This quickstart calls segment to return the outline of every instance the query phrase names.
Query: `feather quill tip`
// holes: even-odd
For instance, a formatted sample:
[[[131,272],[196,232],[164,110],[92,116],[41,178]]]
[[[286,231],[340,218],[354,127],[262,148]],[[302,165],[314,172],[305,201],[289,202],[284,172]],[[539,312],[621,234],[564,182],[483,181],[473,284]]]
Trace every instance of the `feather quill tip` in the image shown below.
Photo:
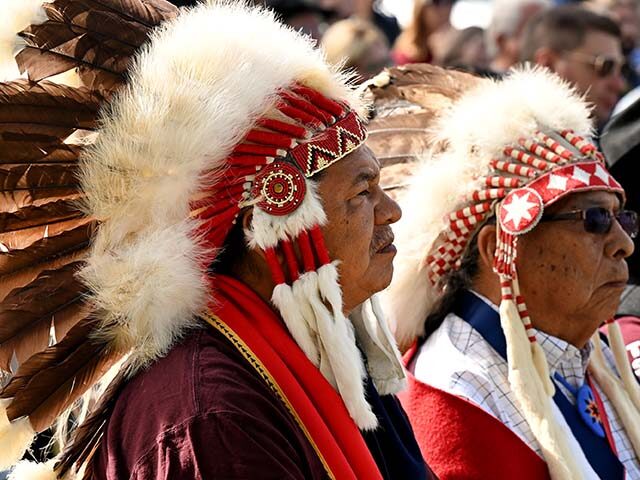
[[[35,432],[32,427],[27,417],[20,418],[12,422],[10,422],[7,416],[7,410],[10,400],[0,400],[0,471],[8,469],[19,461],[33,441],[35,436]]]
[[[26,461],[22,461],[17,464],[8,476],[8,480],[57,480],[57,476],[54,470],[54,464],[55,460],[51,460],[45,463],[38,463]]]

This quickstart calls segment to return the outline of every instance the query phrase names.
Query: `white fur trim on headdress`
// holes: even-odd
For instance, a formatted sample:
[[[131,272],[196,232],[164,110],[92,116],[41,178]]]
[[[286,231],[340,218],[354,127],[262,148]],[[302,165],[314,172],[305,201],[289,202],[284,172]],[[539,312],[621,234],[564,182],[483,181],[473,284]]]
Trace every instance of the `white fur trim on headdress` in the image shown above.
[[[33,441],[36,434],[31,425],[27,417],[23,417],[10,422],[8,418],[6,409],[11,400],[0,399],[0,471],[6,470],[20,460]]]
[[[59,480],[54,470],[55,458],[45,463],[38,463],[26,461],[18,462],[12,470],[8,477],[8,480]]]
[[[424,332],[424,320],[443,293],[430,284],[425,267],[426,259],[434,243],[445,228],[448,215],[467,202],[471,193],[478,189],[478,178],[488,174],[491,160],[502,156],[503,149],[510,145],[517,145],[520,138],[532,138],[536,131],[573,130],[579,135],[589,137],[593,131],[589,117],[590,111],[585,102],[569,84],[547,70],[537,68],[512,71],[504,80],[485,80],[464,95],[443,113],[434,130],[437,134],[436,153],[428,154],[412,179],[408,191],[400,200],[404,215],[395,229],[399,254],[395,261],[395,274],[386,299],[393,316],[395,334],[401,347],[405,347]]]
[[[0,40],[0,81],[7,81],[21,77],[15,59],[16,54],[25,43],[17,34],[22,30],[32,24],[37,24],[42,23],[47,19],[46,14],[41,5],[48,0],[0,0]]]
[[[196,261],[213,253],[204,251],[192,233],[194,224],[187,223],[190,200],[220,172],[231,150],[255,124],[258,118],[269,114],[279,90],[297,82],[363,112],[356,93],[347,85],[345,78],[331,69],[309,39],[276,21],[273,13],[265,9],[248,7],[242,2],[219,1],[187,11],[156,30],[131,67],[129,84],[117,94],[103,117],[99,137],[82,159],[82,188],[87,193],[86,212],[101,222],[84,275],[91,288],[105,327],[102,335],[117,345],[136,346],[132,354],[135,364],[142,365],[164,354],[193,322],[193,318],[205,307],[204,262]]]

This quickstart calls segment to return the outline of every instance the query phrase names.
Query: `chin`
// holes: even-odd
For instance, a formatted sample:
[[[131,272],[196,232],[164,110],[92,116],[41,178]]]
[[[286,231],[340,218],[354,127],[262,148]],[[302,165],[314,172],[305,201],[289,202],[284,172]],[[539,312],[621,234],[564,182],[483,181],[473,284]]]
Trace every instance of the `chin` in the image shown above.
[[[376,294],[377,293],[385,289],[390,285],[393,275],[393,265],[394,264],[390,263],[389,267],[384,271],[379,272],[373,279],[375,286],[373,290]]]

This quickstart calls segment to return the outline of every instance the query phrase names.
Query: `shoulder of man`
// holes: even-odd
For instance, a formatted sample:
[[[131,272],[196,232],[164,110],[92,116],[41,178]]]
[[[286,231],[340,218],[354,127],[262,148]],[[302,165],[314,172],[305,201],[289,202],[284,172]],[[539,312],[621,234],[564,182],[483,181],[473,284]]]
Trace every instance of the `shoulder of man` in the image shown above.
[[[219,332],[205,328],[193,333],[164,357],[130,382],[119,397],[109,423],[97,464],[112,472],[106,478],[121,478],[123,473],[134,478],[261,478],[259,469],[275,472],[273,478],[316,478],[322,467],[312,448],[286,408],[240,353]]]

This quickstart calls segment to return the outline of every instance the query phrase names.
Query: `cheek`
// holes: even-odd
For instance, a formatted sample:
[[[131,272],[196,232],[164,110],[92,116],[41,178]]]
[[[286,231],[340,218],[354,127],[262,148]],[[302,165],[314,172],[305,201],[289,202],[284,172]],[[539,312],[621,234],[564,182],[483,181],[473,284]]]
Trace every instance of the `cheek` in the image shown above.
[[[370,257],[369,251],[371,243],[372,223],[368,218],[359,211],[350,213],[345,210],[343,213],[338,215],[328,215],[328,222],[329,228],[324,229],[325,240],[331,259],[340,261],[343,278],[358,276],[358,272],[367,270]]]
[[[585,302],[590,296],[598,268],[597,256],[594,251],[594,245],[590,242],[560,235],[552,242],[547,242],[529,246],[522,253],[522,265],[523,269],[522,282],[528,292],[541,298],[542,301],[548,301],[561,305]]]

